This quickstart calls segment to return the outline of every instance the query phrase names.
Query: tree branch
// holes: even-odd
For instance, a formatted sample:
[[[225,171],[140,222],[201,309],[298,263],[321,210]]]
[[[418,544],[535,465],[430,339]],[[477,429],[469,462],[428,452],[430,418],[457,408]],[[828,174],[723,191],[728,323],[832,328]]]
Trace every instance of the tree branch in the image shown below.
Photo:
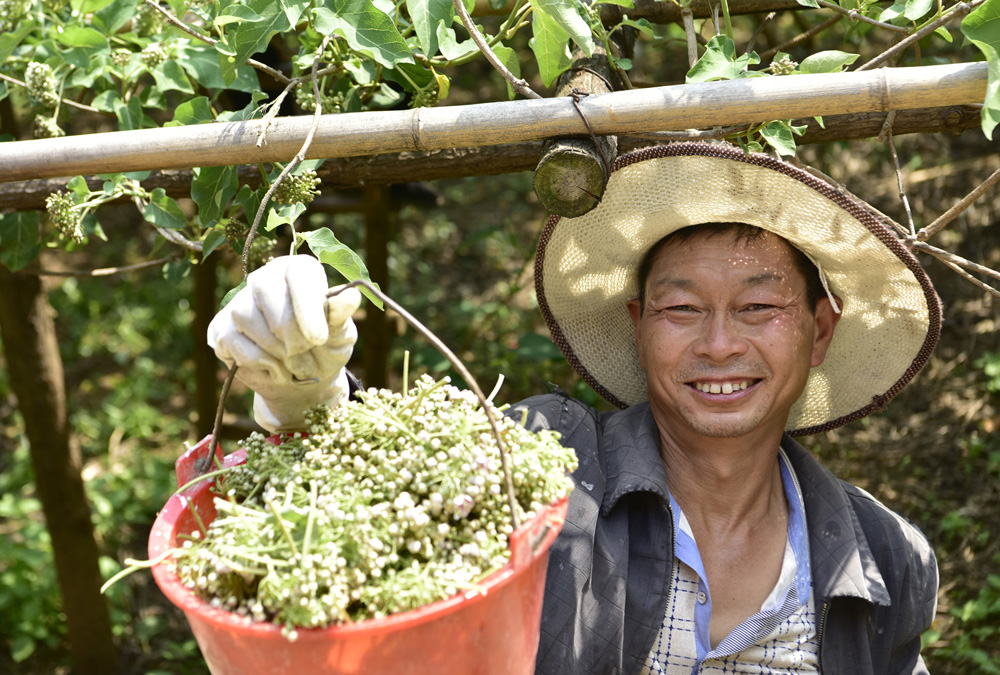
[[[20,272],[39,276],[72,277],[83,278],[111,276],[145,269],[157,266],[176,259],[178,256],[169,256],[154,260],[123,266],[85,270],[61,271],[41,269],[25,269]]]
[[[69,99],[61,98],[60,101],[65,104],[85,111],[107,116],[114,117],[113,113],[102,111],[87,105],[79,103]],[[9,76],[0,73],[0,79],[4,80],[21,87],[27,89],[26,83]]]
[[[533,91],[525,80],[518,78],[508,70],[491,49],[474,23],[471,17],[465,8],[462,0],[453,0],[453,4],[463,24],[480,51],[491,65],[509,82],[515,91],[528,98],[541,99],[540,95]]]
[[[929,225],[919,231],[916,235],[916,239],[921,242],[926,241],[952,221],[987,191],[1000,181],[1000,169],[998,169],[981,184]]]
[[[854,9],[847,10],[839,5],[828,0],[815,0],[822,7],[831,9],[844,15],[853,22],[860,21],[891,31],[905,34],[909,34],[910,30],[905,27],[878,21],[859,13]]]
[[[877,67],[899,53],[906,50],[910,46],[926,36],[957,18],[965,16],[986,0],[974,0],[971,2],[958,4],[949,9],[944,15],[901,41],[870,61],[857,68],[855,72],[867,70]]]

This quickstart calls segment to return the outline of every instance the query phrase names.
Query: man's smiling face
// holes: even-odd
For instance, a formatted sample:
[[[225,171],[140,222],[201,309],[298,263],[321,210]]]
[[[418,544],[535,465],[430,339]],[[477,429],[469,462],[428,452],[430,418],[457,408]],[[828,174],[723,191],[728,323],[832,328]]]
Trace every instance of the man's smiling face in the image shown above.
[[[637,298],[628,303],[636,328],[636,340],[641,364],[647,374],[649,401],[657,418],[668,422],[671,433],[691,437],[738,438],[761,432],[769,436],[783,432],[791,408],[806,384],[810,368],[823,362],[837,318],[827,298],[820,298],[813,311],[807,299],[807,285],[790,243],[766,231],[761,237],[748,241],[728,233],[714,234],[697,233],[683,241],[665,244],[655,255],[646,282],[642,312]]]

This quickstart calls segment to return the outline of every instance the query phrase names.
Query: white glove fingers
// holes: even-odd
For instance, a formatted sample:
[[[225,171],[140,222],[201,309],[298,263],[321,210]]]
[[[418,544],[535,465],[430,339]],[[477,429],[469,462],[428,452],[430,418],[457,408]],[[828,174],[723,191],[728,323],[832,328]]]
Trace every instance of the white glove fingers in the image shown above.
[[[326,318],[331,333],[339,332],[343,324],[350,319],[360,306],[362,295],[356,287],[346,289],[326,300]]]
[[[282,357],[307,351],[314,345],[307,340],[300,330],[291,304],[289,290],[283,277],[272,277],[257,280],[252,287],[253,302],[273,340],[273,344],[261,343],[267,350]]]
[[[251,388],[258,389],[255,385],[264,382],[271,384],[291,383],[291,374],[283,366],[280,360],[263,350],[256,342],[244,335],[236,333],[227,341],[229,353],[232,359],[240,368],[237,372],[237,377]],[[255,378],[256,382],[250,382],[251,376],[255,372],[260,373],[265,377]]]
[[[232,323],[238,335],[241,335],[260,346],[261,350],[270,355],[285,355],[285,346],[271,330],[268,320],[264,315],[256,301],[253,286],[250,286],[236,295],[222,312],[230,312]],[[241,366],[250,364],[237,361]],[[227,336],[231,341],[236,338]]]
[[[319,366],[315,357],[315,353],[319,348],[310,351],[291,356],[286,359],[286,365],[293,378],[293,382],[297,383],[318,381],[324,372]],[[331,373],[325,373],[328,377],[332,375]]]
[[[324,267],[317,259],[307,256],[295,256],[285,271],[285,276],[294,317],[302,336],[311,347],[325,343],[328,339],[329,331],[325,310],[327,286],[327,279]]]

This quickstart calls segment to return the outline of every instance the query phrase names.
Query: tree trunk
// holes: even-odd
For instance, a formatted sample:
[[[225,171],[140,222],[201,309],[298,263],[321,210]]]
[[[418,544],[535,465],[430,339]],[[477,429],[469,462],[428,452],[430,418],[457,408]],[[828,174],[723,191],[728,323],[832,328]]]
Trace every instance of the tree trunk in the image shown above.
[[[197,430],[199,439],[212,433],[219,400],[218,374],[220,363],[207,341],[208,326],[218,309],[216,272],[219,256],[218,252],[213,252],[194,267],[194,297],[192,302],[194,310],[194,318],[192,324],[193,344],[193,357],[195,368],[195,407],[197,414]]]
[[[38,276],[13,273],[0,265],[0,330],[12,387],[25,423],[38,492],[52,542],[57,576],[67,621],[74,671],[78,675],[107,675],[118,671],[118,654],[113,642],[107,604],[99,589],[102,583],[98,562],[99,555],[82,477],[79,450],[71,442],[67,419],[65,385],[52,311]]]

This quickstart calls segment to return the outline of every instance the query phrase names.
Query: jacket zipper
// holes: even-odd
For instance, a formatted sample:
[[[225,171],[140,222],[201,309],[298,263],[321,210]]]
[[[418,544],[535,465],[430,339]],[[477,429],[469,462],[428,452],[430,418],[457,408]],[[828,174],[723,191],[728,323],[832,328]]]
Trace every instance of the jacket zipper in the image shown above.
[[[822,656],[823,652],[823,635],[829,611],[830,605],[829,600],[824,600],[821,612],[820,619],[817,629],[817,645],[820,670],[822,673],[822,668],[823,660]]]

